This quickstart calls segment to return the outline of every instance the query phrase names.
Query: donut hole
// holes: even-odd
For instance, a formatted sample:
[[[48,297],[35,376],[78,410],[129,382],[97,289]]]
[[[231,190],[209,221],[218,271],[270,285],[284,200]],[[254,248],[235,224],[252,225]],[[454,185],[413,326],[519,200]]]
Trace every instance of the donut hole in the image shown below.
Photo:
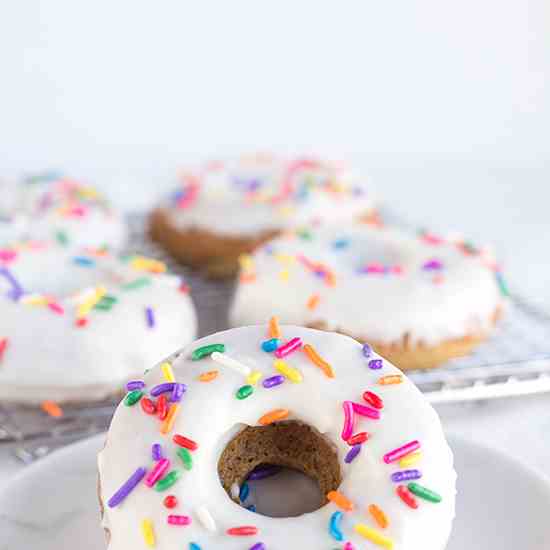
[[[337,451],[331,442],[313,427],[299,421],[286,421],[263,426],[247,426],[231,439],[221,454],[218,464],[218,474],[222,485],[230,498],[246,508],[252,503],[256,508],[256,512],[272,517],[294,517],[317,510],[326,503],[326,495],[339,487],[342,477]],[[248,481],[250,474],[268,466],[277,466],[282,468],[276,475],[262,480]],[[251,498],[241,499],[239,494],[246,481],[253,494]]]

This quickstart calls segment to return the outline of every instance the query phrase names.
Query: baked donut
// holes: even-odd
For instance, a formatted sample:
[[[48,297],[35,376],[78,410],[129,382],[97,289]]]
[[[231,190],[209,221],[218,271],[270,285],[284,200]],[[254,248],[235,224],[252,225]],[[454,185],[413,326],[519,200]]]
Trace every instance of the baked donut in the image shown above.
[[[89,246],[96,248],[106,246],[115,249],[123,247],[127,240],[127,228],[123,217],[111,207],[106,199],[93,187],[56,173],[47,173],[25,178],[18,186],[17,210],[13,213],[24,221],[17,237],[42,240],[55,239],[64,244],[76,247]]]
[[[359,180],[341,165],[309,158],[285,159],[264,155],[257,155],[226,162],[210,162],[195,171],[182,174],[180,187],[150,216],[150,231],[152,238],[157,241],[182,263],[201,270],[212,276],[231,276],[238,270],[238,255],[249,252],[287,229],[319,222],[332,222],[372,217],[374,204],[363,180]]]
[[[455,512],[455,474],[452,454],[446,442],[438,416],[413,383],[369,348],[344,335],[291,326],[278,326],[274,318],[268,326],[242,327],[212,335],[185,347],[149,371],[117,409],[99,460],[99,493],[110,550],[126,550],[153,547],[159,550],[205,549],[260,550],[378,547],[397,550],[444,550]],[[321,496],[317,511],[296,517],[277,518],[260,515],[238,504],[248,477],[276,465],[298,469],[318,482]],[[168,412],[164,396],[172,396]]]
[[[196,337],[196,318],[188,290],[179,277],[166,274],[164,265],[160,262],[139,256],[128,256],[121,259],[102,249],[76,249],[62,246],[56,242],[41,243],[29,241],[0,249],[0,400],[28,404],[36,404],[49,400],[61,403],[94,401],[118,393],[123,383],[139,374],[158,357],[171,351],[183,341],[190,342]]]
[[[491,255],[462,241],[446,240],[428,233],[414,234],[394,228],[363,224],[359,226],[329,227],[309,231],[307,235],[290,233],[270,243],[242,260],[243,268],[230,315],[232,326],[256,324],[272,312],[284,322],[345,333],[362,342],[369,342],[383,356],[403,370],[434,367],[451,358],[466,354],[488,336],[503,307],[503,279]]]

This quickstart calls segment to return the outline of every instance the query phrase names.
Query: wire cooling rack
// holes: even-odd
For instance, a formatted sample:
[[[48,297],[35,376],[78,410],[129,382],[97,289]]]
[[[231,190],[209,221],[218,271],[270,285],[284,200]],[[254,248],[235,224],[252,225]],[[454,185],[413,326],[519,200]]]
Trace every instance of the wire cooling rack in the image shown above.
[[[441,367],[428,371],[414,371],[408,373],[432,403],[460,402],[550,392],[550,315],[517,296],[512,294],[508,310],[492,337],[466,357],[453,360]],[[0,405],[0,444],[11,444],[17,457],[27,464],[43,456],[53,449],[107,429],[118,400],[109,400],[97,404],[82,406],[75,405],[65,406],[63,418],[51,418],[40,410],[15,406]],[[130,218],[131,238],[128,251],[155,257],[166,262],[173,271],[184,276],[192,289],[192,296],[199,314],[199,334],[205,335],[227,328],[227,314],[234,289],[234,281],[209,281],[177,265],[157,246],[147,238],[143,216],[134,216]]]

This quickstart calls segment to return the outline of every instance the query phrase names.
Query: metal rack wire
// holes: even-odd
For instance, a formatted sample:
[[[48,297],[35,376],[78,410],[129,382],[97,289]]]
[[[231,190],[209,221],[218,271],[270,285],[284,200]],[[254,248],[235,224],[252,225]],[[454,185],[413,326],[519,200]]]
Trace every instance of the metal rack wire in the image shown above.
[[[442,403],[479,400],[550,392],[550,315],[513,294],[507,315],[500,323],[493,337],[467,357],[453,360],[441,367],[428,371],[414,371],[408,373],[432,403]],[[64,416],[58,419],[49,417],[40,410],[22,407],[0,405],[0,444],[11,444],[17,457],[26,463],[36,460],[53,449],[107,429],[116,404],[114,399],[91,405],[72,405],[64,407]],[[234,288],[233,281],[209,281],[177,265],[158,247],[146,237],[144,219],[138,215],[130,219],[131,235],[129,250],[158,258],[166,262],[172,270],[185,276],[193,290],[193,297],[199,313],[199,333],[205,335],[227,328],[227,313]]]

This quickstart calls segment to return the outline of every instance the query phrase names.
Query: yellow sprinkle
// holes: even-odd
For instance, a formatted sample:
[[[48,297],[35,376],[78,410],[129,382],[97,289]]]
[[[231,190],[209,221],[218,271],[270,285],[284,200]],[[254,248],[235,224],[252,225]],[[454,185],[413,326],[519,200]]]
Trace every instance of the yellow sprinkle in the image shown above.
[[[393,541],[378,531],[364,524],[355,524],[354,530],[359,534],[374,544],[389,550],[393,549]]]
[[[91,297],[87,298],[83,303],[78,306],[77,311],[77,317],[80,318],[86,317],[87,315],[100,300],[106,295],[107,291],[105,287],[99,286],[95,290]]]
[[[279,207],[279,214],[284,217],[288,217],[293,214],[294,210],[295,209],[289,206]]]
[[[145,271],[155,273],[164,273],[167,269],[164,263],[154,259],[149,258],[142,256],[134,256],[130,262],[130,266],[134,269],[140,271]]]
[[[290,366],[282,360],[274,360],[274,368],[293,383],[299,383],[303,381],[303,377],[300,371]]]
[[[160,428],[160,432],[165,435],[171,432],[173,428],[176,418],[180,410],[181,406],[178,404],[172,404],[168,413],[165,419],[162,423]]]
[[[288,254],[279,253],[274,256],[276,260],[280,263],[284,265],[290,265],[296,262],[296,257],[289,254]]]
[[[251,385],[255,385],[259,380],[262,376],[262,372],[255,370],[257,371],[252,371],[247,377],[246,379],[248,384]]]
[[[40,295],[29,295],[31,296],[24,297],[20,300],[23,304],[27,305],[36,306],[40,306],[47,305],[48,303],[48,298],[45,297]]]
[[[289,269],[284,269],[279,273],[279,277],[282,281],[286,282],[289,280],[290,274],[288,270]]]
[[[172,366],[169,362],[165,362],[161,364],[161,370],[166,381],[169,382],[175,382],[175,377],[173,371]]]
[[[142,535],[147,546],[151,547],[155,547],[155,537],[153,527],[151,520],[146,519],[141,522],[141,529]]]
[[[247,271],[253,270],[254,266],[254,261],[251,255],[247,254],[241,254],[238,259],[241,269]]]
[[[417,451],[417,452],[412,453],[400,459],[399,463],[399,467],[404,468],[411,466],[419,462],[422,457],[422,455],[421,451]]]

